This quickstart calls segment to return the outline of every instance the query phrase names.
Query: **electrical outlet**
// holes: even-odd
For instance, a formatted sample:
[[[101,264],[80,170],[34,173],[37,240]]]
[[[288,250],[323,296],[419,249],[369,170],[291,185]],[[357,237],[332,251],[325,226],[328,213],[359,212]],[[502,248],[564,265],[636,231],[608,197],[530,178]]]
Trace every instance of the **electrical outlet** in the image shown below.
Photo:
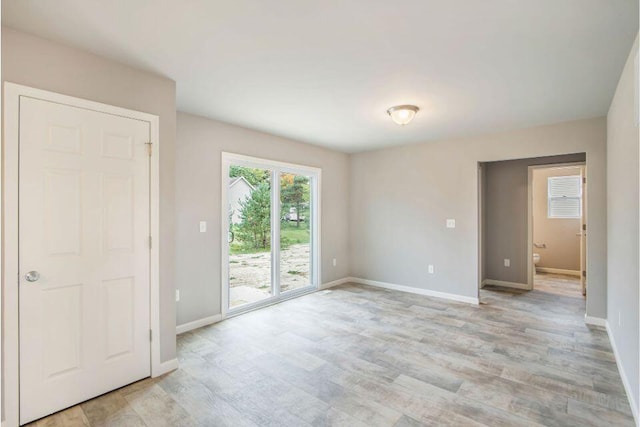
[[[333,258],[332,262],[334,267],[338,266],[337,265],[337,261],[336,258]]]
[[[207,225],[206,221],[200,221],[199,226],[199,230],[201,233],[205,233],[207,229]]]
[[[455,219],[447,219],[446,222],[446,227],[449,228],[454,228],[456,227],[456,223]]]
[[[179,302],[180,300],[180,291],[181,290],[177,289],[175,291],[175,298],[176,302]]]
[[[506,267],[510,267],[510,259],[504,259],[504,266]]]
[[[433,274],[434,272],[434,266],[432,265],[428,265],[428,273]]]

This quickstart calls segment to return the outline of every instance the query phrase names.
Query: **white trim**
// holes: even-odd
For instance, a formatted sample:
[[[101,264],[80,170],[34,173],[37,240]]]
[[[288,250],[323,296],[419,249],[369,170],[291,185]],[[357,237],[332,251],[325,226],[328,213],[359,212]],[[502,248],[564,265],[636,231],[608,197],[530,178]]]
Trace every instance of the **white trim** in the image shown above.
[[[497,280],[489,279],[485,279],[482,283],[482,288],[486,285],[492,285],[511,288],[526,290],[531,290],[529,285],[524,283],[513,282]]]
[[[156,374],[154,377],[157,377],[178,369],[179,365],[178,360],[175,358],[164,362],[160,363],[155,370]]]
[[[220,279],[221,289],[220,312],[222,318],[226,318],[229,304],[229,290],[226,282],[229,275],[229,258],[228,254],[229,248],[229,211],[228,201],[229,193],[229,185],[230,181],[229,174],[229,165],[226,164],[226,160],[224,152],[221,155],[221,219],[220,223],[221,231],[221,238],[220,242],[221,248],[221,274]]]
[[[321,185],[322,169],[315,167],[288,163],[226,152],[221,152],[221,159],[221,292],[221,302],[220,311],[223,318],[279,302],[286,299],[316,291],[320,288],[321,280]],[[282,295],[276,289],[273,296],[259,302],[229,310],[229,288],[228,284],[229,270],[229,245],[227,237],[229,228],[228,205],[229,170],[231,164],[255,168],[270,168],[273,183],[279,182],[278,175],[283,172],[310,176],[314,185],[310,185],[311,197],[311,210],[310,215],[312,220],[311,231],[311,258],[311,282],[310,286]],[[272,212],[277,209],[278,215],[272,215],[272,228],[277,234],[271,238],[279,243],[279,186],[274,184],[271,194],[271,202]],[[272,286],[279,277],[279,245],[272,244]]]
[[[159,137],[159,117],[154,115],[150,115],[144,114],[149,117],[151,129],[152,154],[150,158],[150,234],[152,243],[151,247],[150,262],[150,326],[152,331],[151,354],[151,377],[161,376],[161,372],[165,372],[161,366],[161,359],[160,295],[160,254],[159,250],[162,243],[160,236],[160,159],[161,149]]]
[[[544,273],[561,274],[566,275],[575,276],[579,278],[581,275],[579,270],[560,269],[556,268],[542,267],[536,267],[536,271],[539,272]]]
[[[223,318],[222,314],[218,314],[211,316],[179,325],[176,328],[176,335],[178,335],[189,331],[220,322]]]
[[[321,284],[319,289],[322,290],[331,288],[337,286],[355,281],[356,280],[350,277],[346,277],[340,279],[325,283]]]
[[[425,296],[434,297],[477,305],[479,304],[479,298],[475,297],[471,297],[448,293],[413,287],[411,286],[400,285],[366,279],[353,277],[348,279],[351,282],[382,288],[399,291],[421,295]]]
[[[239,178],[232,183],[229,184],[229,187],[233,187],[236,184],[241,181],[245,182],[252,190],[255,190],[255,188],[251,183],[247,181],[247,179],[242,176],[239,177]]]
[[[640,425],[640,411],[638,407],[638,403],[634,401],[631,386],[621,361],[619,353],[608,321],[606,321],[606,329],[609,339],[613,351],[620,376],[622,380],[623,384],[631,409],[636,425]]]
[[[5,421],[8,426],[19,426],[19,360],[18,287],[19,263],[17,250],[19,239],[18,233],[19,125],[19,102],[21,96],[30,97],[71,106],[148,122],[150,126],[150,136],[154,151],[150,161],[150,232],[153,242],[150,258],[150,327],[152,331],[150,370],[152,376],[158,375],[160,364],[159,261],[159,248],[160,244],[159,225],[159,120],[158,116],[38,89],[12,83],[4,82],[4,154],[2,165],[5,172],[3,186],[3,200],[5,208],[3,220],[4,232],[4,269],[2,277],[4,286],[4,297],[2,309],[4,313],[4,369],[2,373],[4,380],[4,402]]]
[[[478,300],[480,299],[480,291],[484,286],[484,282],[483,278],[486,273],[484,262],[484,238],[485,240],[484,231],[484,219],[485,213],[483,209],[484,202],[484,182],[486,179],[485,172],[483,168],[483,163],[479,162],[477,164],[477,215],[478,219],[477,228],[477,235],[478,239],[477,244],[478,261],[477,266],[477,281],[478,283],[476,293]]]
[[[605,327],[607,326],[607,320],[603,318],[588,316],[585,313],[584,319],[584,323],[588,325],[591,325]]]
[[[234,164],[244,164],[250,167],[254,167],[258,162],[260,167],[265,166],[272,168],[283,169],[287,171],[305,173],[309,172],[314,173],[321,173],[321,168],[305,165],[296,164],[274,160],[244,155],[228,152],[222,152],[222,160],[232,160]]]
[[[524,289],[533,290],[534,282],[534,278],[533,247],[533,171],[537,166],[528,166],[527,198],[527,287]]]

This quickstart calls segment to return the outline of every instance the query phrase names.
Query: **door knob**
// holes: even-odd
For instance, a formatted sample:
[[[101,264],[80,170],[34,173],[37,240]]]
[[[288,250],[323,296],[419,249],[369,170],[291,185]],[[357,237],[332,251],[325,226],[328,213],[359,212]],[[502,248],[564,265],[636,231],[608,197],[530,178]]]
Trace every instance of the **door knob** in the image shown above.
[[[34,282],[38,281],[40,277],[40,273],[36,271],[28,271],[30,272],[26,273],[25,278],[28,282]]]

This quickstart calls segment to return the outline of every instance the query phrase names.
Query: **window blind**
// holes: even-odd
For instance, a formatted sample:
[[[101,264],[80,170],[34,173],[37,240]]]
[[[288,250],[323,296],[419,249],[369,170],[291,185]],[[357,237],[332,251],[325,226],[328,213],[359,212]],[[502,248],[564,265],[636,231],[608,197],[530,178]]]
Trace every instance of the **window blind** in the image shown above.
[[[561,176],[557,177],[548,177],[548,218],[581,218],[581,204],[582,188],[580,176]]]

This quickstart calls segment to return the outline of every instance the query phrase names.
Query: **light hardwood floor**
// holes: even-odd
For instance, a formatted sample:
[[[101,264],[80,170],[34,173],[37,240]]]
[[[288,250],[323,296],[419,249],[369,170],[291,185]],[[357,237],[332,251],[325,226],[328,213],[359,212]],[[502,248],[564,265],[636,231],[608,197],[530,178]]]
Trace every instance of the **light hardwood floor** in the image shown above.
[[[265,426],[374,426],[467,425],[632,426],[633,421],[605,330],[584,325],[584,300],[537,291],[525,292],[488,286],[481,291],[481,305],[477,306],[399,292],[349,284],[295,299],[178,336],[180,369],[159,378],[142,381],[36,422],[36,426]]]
[[[536,273],[534,277],[534,289],[542,292],[578,298],[585,298],[582,294],[582,285],[579,277],[567,275],[550,273]]]

